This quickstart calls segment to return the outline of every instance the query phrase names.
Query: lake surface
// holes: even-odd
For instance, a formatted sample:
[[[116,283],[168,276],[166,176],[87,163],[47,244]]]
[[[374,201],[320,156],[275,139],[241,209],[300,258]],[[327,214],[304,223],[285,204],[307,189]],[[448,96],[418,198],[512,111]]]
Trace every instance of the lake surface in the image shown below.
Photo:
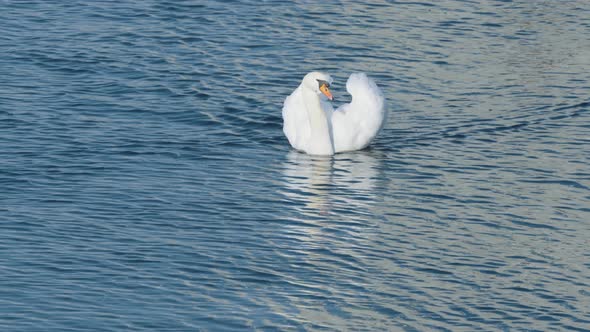
[[[5,1],[0,1],[0,330],[5,331],[476,331],[590,331],[590,38],[590,3],[586,1],[367,1],[114,1]],[[384,130],[367,150],[324,158],[293,152],[282,132],[281,103],[312,69],[332,73],[336,106],[349,100],[344,83],[351,72],[362,71],[374,78],[385,94],[390,114]]]

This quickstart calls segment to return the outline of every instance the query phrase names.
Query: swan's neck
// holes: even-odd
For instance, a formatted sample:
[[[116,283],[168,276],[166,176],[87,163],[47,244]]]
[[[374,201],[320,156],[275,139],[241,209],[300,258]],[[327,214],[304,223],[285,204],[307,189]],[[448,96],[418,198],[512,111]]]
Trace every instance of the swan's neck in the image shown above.
[[[334,154],[334,149],[331,122],[331,114],[322,109],[319,96],[313,91],[309,89],[303,88],[303,96],[310,124],[311,134],[307,153],[311,154],[326,155],[330,155]]]

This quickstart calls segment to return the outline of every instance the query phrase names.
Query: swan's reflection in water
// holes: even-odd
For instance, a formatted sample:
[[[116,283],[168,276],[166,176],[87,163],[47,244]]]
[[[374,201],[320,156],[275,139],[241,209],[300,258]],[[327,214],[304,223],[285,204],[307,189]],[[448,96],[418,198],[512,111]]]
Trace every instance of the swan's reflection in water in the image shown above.
[[[290,151],[283,169],[284,181],[284,186],[283,194],[289,198],[302,203],[299,208],[300,212],[307,216],[316,218],[341,213],[357,215],[358,214],[365,215],[369,213],[368,208],[376,199],[374,189],[378,179],[378,159],[369,151],[358,151],[353,153],[337,154],[333,156],[312,156],[294,151]]]
[[[277,304],[283,312],[295,311],[302,320],[316,322],[321,326],[334,326],[336,330],[346,330],[346,318],[337,315],[327,306],[318,307],[313,304],[316,297],[339,298],[345,302],[354,300],[347,296],[351,287],[365,291],[366,279],[359,277],[369,264],[364,259],[365,249],[374,246],[372,242],[375,219],[370,217],[378,207],[376,201],[382,186],[380,160],[375,151],[359,151],[327,157],[312,156],[291,150],[287,156],[282,169],[283,180],[281,184],[281,190],[289,208],[284,211],[285,221],[280,229],[283,237],[289,244],[289,249],[285,257],[297,269],[290,282],[301,287],[300,293],[291,293]]]

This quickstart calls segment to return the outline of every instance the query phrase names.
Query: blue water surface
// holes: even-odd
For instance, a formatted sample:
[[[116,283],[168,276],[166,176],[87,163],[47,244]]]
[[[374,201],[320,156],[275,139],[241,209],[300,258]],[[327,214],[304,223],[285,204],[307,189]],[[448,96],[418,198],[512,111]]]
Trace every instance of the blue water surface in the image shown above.
[[[274,1],[22,1],[0,0],[0,331],[590,331],[590,18],[589,1]],[[368,150],[315,158],[292,150],[282,132],[281,103],[311,70],[328,71],[335,79],[332,89],[339,103],[349,101],[344,85],[350,72],[365,71],[383,89],[390,115],[384,130]]]

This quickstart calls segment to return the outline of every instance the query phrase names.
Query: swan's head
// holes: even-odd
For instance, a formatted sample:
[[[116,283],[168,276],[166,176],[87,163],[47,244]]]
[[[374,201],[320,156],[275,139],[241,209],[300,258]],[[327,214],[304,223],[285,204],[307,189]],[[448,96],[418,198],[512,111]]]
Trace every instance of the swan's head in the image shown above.
[[[302,84],[309,89],[310,89],[319,95],[322,94],[332,101],[334,99],[329,89],[329,88],[333,81],[330,75],[320,72],[309,72],[303,79]]]

